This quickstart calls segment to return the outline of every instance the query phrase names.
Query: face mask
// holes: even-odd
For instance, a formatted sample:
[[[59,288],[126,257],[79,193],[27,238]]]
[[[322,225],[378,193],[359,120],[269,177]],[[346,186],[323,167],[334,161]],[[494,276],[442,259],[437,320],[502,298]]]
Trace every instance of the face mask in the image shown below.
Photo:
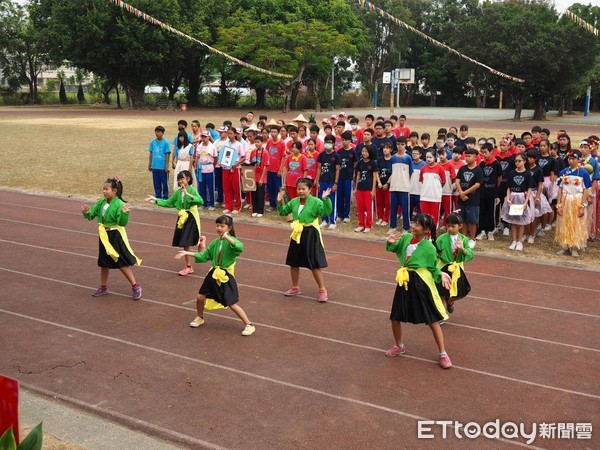
[[[357,125],[351,125],[351,128],[352,130],[356,130],[357,129]]]
[[[333,144],[329,143],[325,143],[325,149],[330,150],[328,149],[333,149]]]

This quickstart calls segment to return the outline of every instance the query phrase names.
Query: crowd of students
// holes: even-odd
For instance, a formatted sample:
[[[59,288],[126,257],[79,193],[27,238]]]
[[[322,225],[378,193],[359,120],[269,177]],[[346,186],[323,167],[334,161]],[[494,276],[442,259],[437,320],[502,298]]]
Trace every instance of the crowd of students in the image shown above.
[[[241,118],[237,128],[230,120],[217,127],[209,122],[202,128],[198,121],[193,121],[189,133],[186,120],[179,120],[177,134],[171,143],[165,137],[162,125],[155,128],[156,139],[151,142],[148,169],[152,171],[156,198],[167,199],[169,195],[168,172],[174,170],[174,187],[177,187],[176,174],[184,169],[192,173],[193,182],[209,211],[222,205],[224,214],[236,214],[248,207],[255,218],[277,209],[277,195],[281,189],[289,199],[297,197],[296,182],[301,178],[313,179],[312,194],[319,197],[329,188],[333,208],[330,214],[322,218],[319,226],[330,230],[350,222],[352,197],[356,197],[357,232],[370,233],[375,226],[388,228],[388,234],[409,231],[412,216],[420,212],[430,214],[438,227],[444,226],[446,217],[454,211],[460,211],[471,249],[480,240],[494,240],[497,233],[512,237],[509,249],[519,251],[557,226],[556,239],[561,252],[576,256],[600,231],[600,207],[598,203],[598,136],[590,136],[575,148],[564,129],[557,133],[555,142],[551,142],[551,132],[538,126],[519,134],[507,133],[499,138],[476,138],[469,135],[469,125],[438,129],[433,140],[431,135],[410,130],[405,116],[377,117],[365,115],[363,127],[359,118],[341,113],[323,119],[320,126],[300,115],[288,123],[262,115],[255,122],[253,112]],[[246,166],[252,166],[254,170],[241,172]],[[249,185],[244,193],[243,184]]]

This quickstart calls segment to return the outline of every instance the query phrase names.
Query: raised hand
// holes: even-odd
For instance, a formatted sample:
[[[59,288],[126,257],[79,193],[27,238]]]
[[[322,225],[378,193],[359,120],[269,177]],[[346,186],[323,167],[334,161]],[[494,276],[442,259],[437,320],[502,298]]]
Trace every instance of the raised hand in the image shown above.
[[[156,197],[152,195],[148,195],[145,199],[146,202],[156,202],[157,198]]]
[[[332,189],[331,188],[327,188],[322,194],[322,199],[325,199],[329,197],[332,191]]]
[[[81,204],[81,208],[84,213],[88,214],[90,209],[90,206],[87,204],[83,204],[82,206]]]
[[[124,213],[129,213],[133,208],[133,206],[132,205],[128,203],[129,204],[124,204],[121,210]]]

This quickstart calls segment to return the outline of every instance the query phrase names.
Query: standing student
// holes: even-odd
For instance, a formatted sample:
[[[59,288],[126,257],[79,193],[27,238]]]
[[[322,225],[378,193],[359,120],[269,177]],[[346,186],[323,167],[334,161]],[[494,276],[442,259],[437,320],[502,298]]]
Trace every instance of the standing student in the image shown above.
[[[134,264],[140,265],[142,261],[134,254],[130,246],[125,228],[129,219],[129,214],[132,208],[130,204],[126,204],[122,198],[123,190],[123,184],[117,176],[106,180],[102,187],[103,198],[91,206],[84,203],[81,207],[83,215],[86,219],[91,220],[98,217],[99,248],[98,265],[101,269],[100,280],[100,287],[90,294],[95,297],[108,295],[108,281],[110,269],[119,269],[131,284],[133,300],[139,300],[142,296],[142,288],[136,281],[131,268]]]
[[[453,163],[447,159],[447,154],[446,149],[437,149],[438,161],[445,173],[446,177],[446,182],[443,186],[442,191],[442,204],[441,204],[445,223],[445,218],[449,216],[453,210],[452,205],[452,194],[455,187],[454,184],[456,177],[456,172]]]
[[[434,244],[436,237],[436,225],[430,215],[418,214],[411,224],[410,233],[403,234],[395,233],[387,237],[386,250],[396,254],[400,263],[400,268],[396,275],[397,284],[390,316],[395,345],[386,352],[386,357],[393,357],[406,353],[406,347],[403,341],[401,323],[406,322],[417,324],[426,323],[431,329],[439,351],[439,359],[441,367],[445,369],[452,367],[450,359],[446,352],[443,334],[439,322],[449,319],[435,284],[440,282],[448,290],[451,286],[451,280],[448,274],[441,271],[438,265],[437,249]]]
[[[457,175],[455,183],[459,196],[459,206],[463,220],[467,226],[467,235],[469,238],[469,247],[474,248],[476,244],[475,240],[477,227],[479,222],[480,194],[479,190],[483,180],[483,174],[482,170],[477,164],[478,151],[474,149],[467,149],[465,152],[465,159],[466,165],[460,168]]]
[[[319,152],[316,145],[317,144],[317,140],[313,138],[308,138],[305,143],[305,154],[307,161],[307,177],[313,179],[311,180],[316,180],[317,176],[318,164],[318,160]],[[316,186],[313,186],[313,195],[317,195]]]
[[[413,171],[410,180],[409,200],[410,210],[410,216],[412,217],[416,209],[416,213],[421,213],[421,197],[420,199],[422,185],[420,175],[421,170],[427,163],[421,159],[422,155],[420,149],[413,149],[411,152],[412,157]]]
[[[178,173],[177,178],[180,188],[173,193],[168,200],[158,199],[154,196],[147,196],[146,201],[151,202],[155,202],[158,206],[170,208],[176,208],[178,211],[178,218],[174,232],[172,242],[172,247],[183,247],[184,251],[191,252],[192,248],[198,246],[201,234],[200,221],[198,210],[198,206],[202,205],[203,201],[200,195],[192,185],[192,177],[191,172],[185,170]],[[184,276],[194,273],[191,256],[186,256],[185,260],[186,266],[177,274]]]
[[[282,177],[285,182],[285,188],[290,199],[297,197],[296,187],[298,178],[306,178],[308,167],[308,162],[306,156],[301,153],[302,147],[302,143],[298,141],[293,141],[291,147],[291,152],[282,163]]]
[[[464,150],[460,147],[455,147],[454,151],[451,152],[451,164],[453,165],[455,174],[457,174],[460,168],[466,164],[462,157]],[[455,177],[454,181],[452,193],[452,206],[451,211],[458,210],[459,196],[458,189],[456,188]]]
[[[559,188],[557,202],[557,221],[555,239],[561,249],[558,253],[559,255],[570,254],[574,257],[579,257],[578,251],[586,247],[588,238],[586,213],[592,182],[587,171],[579,165],[582,154],[579,150],[570,150],[567,154],[568,167],[562,170],[559,175],[558,182]]]
[[[217,156],[215,162],[214,179],[216,192],[215,205],[216,206],[222,205],[224,200],[223,187],[223,169],[220,164],[218,160],[218,155],[220,155],[222,150],[228,139],[227,134],[228,126],[224,125],[218,129],[220,136],[218,140],[215,140],[214,145],[216,150]]]
[[[317,159],[318,165],[316,182],[319,198],[322,198],[324,192],[330,189],[330,200],[333,206],[331,211],[327,216],[323,216],[320,226],[322,228],[328,227],[331,231],[336,228],[336,196],[339,180],[341,161],[340,155],[334,151],[335,140],[335,136],[329,134],[324,137],[324,143],[325,151],[320,153]]]
[[[174,179],[173,186],[173,190],[177,189],[178,185],[178,179],[177,175],[182,171],[186,171],[193,172],[193,166],[194,148],[190,141],[188,141],[188,133],[182,131],[178,133],[178,138],[173,159]]]
[[[277,206],[276,198],[279,190],[282,186],[282,179],[281,164],[286,155],[286,146],[284,141],[279,138],[280,131],[282,127],[278,126],[271,126],[270,131],[270,138],[267,142],[266,149],[269,153],[269,163],[267,171],[267,191],[271,209],[274,210]]]
[[[588,173],[592,182],[591,191],[590,189],[589,196],[590,200],[586,209],[588,232],[588,239],[592,241],[596,240],[596,206],[595,197],[600,181],[600,165],[595,157],[591,154],[592,146],[592,142],[589,140],[583,140],[580,144],[580,150],[582,154],[581,161],[582,166]]]
[[[450,290],[441,285],[437,285],[440,296],[447,306],[448,313],[454,313],[454,302],[467,296],[471,288],[464,271],[464,263],[470,261],[473,257],[473,253],[468,244],[468,238],[460,233],[462,226],[462,217],[457,213],[451,213],[446,219],[446,226],[447,232],[439,236],[436,241],[437,247],[439,250],[439,262],[442,272],[447,273],[452,279]]]
[[[511,224],[512,242],[509,247],[510,250],[523,251],[522,238],[525,226],[529,224],[533,215],[529,204],[529,200],[531,193],[531,173],[526,169],[525,162],[526,155],[519,153],[514,158],[516,169],[510,172],[507,177],[507,195],[501,211],[503,221]],[[522,205],[517,211],[514,207],[511,212],[511,205]]]
[[[367,145],[362,148],[361,155],[361,159],[355,167],[355,189],[354,193],[356,197],[358,220],[359,226],[353,231],[368,233],[371,231],[373,223],[373,204],[375,197],[375,193],[377,182],[377,171],[378,173],[377,161],[373,161],[374,152],[371,145]]]
[[[389,189],[390,185],[390,178],[392,169],[391,160],[392,147],[391,143],[384,144],[382,151],[383,155],[377,159],[378,171],[378,176],[376,196],[376,206],[378,219],[375,225],[386,226],[389,224],[390,216],[390,193]]]
[[[486,239],[494,241],[494,231],[496,227],[496,218],[495,214],[498,195],[498,189],[502,180],[502,167],[492,154],[493,147],[492,144],[485,142],[481,147],[480,151],[483,158],[480,164],[483,174],[482,183],[480,191],[480,207],[479,228],[480,232],[475,239],[479,240]]]
[[[323,198],[319,199],[311,195],[312,180],[305,178],[298,179],[296,189],[299,196],[284,204],[284,195],[281,191],[278,196],[278,210],[280,215],[285,216],[291,213],[293,218],[291,239],[286,259],[286,265],[290,266],[292,288],[285,292],[284,296],[295,296],[301,294],[299,279],[301,266],[311,270],[319,289],[319,302],[326,302],[328,298],[328,293],[325,287],[322,269],[327,267],[327,262],[318,221],[319,217],[329,216],[332,211],[332,205],[329,196],[331,189],[327,189],[322,193]]]
[[[421,184],[421,193],[420,198],[421,210],[423,214],[427,214],[433,218],[435,226],[439,226],[439,216],[443,187],[446,182],[446,177],[444,169],[436,162],[435,151],[428,151],[426,156],[427,160],[427,164],[420,169],[419,180]]]
[[[537,165],[538,155],[537,151],[533,149],[526,151],[526,155],[528,163],[528,169],[532,177],[532,189],[530,197],[530,206],[532,213],[531,222],[528,227],[526,226],[525,233],[528,235],[526,240],[530,244],[534,244],[538,226],[542,217],[552,211],[552,209],[546,198],[543,194],[543,184],[544,178],[542,169]]]
[[[215,164],[218,154],[214,144],[210,142],[210,134],[206,131],[201,133],[201,141],[196,147],[196,151],[194,161],[194,165],[196,172],[196,178],[198,181],[198,191],[209,210],[214,210],[215,200],[215,191],[214,178]]]
[[[391,157],[392,171],[390,182],[390,227],[388,234],[396,233],[398,208],[401,207],[403,216],[403,231],[408,231],[410,227],[410,206],[409,208],[410,177],[413,172],[412,156],[406,153],[406,137],[400,137],[398,143],[398,152]]]
[[[197,328],[204,324],[204,309],[211,310],[229,308],[241,319],[245,326],[242,335],[247,337],[255,332],[255,327],[250,321],[244,310],[238,305],[239,297],[238,289],[234,274],[234,269],[237,257],[242,253],[244,246],[235,236],[232,217],[223,214],[216,219],[216,230],[218,237],[210,243],[208,247],[204,249],[206,238],[202,237],[199,252],[180,251],[174,258],[178,259],[190,256],[194,257],[197,263],[211,261],[212,267],[206,276],[197,296],[196,306],[197,310],[197,317],[190,323],[190,327]]]
[[[352,182],[354,174],[354,169],[358,161],[359,157],[351,143],[352,135],[350,131],[345,131],[341,134],[342,142],[342,147],[337,152],[340,157],[341,163],[337,194],[337,208],[338,218],[345,223],[350,222],[350,208],[352,192]]]
[[[501,209],[507,195],[507,190],[508,186],[507,179],[510,172],[516,168],[513,155],[510,150],[510,143],[506,138],[502,138],[499,143],[499,149],[494,152],[494,156],[500,164],[502,171],[502,180],[498,190],[498,196],[499,202],[496,208],[496,217],[501,217]],[[508,223],[501,220],[501,225],[504,227],[503,236],[510,236],[510,227]]]
[[[251,192],[252,204],[252,217],[262,217],[264,213],[265,195],[265,190],[267,179],[267,171],[270,160],[270,154],[263,146],[264,139],[262,135],[256,135],[254,147],[250,155],[250,162],[254,167],[254,175],[256,186],[256,190]]]
[[[223,157],[230,152],[233,156],[228,167],[223,167],[223,188],[225,209],[223,210],[223,214],[231,213],[236,214],[242,209],[241,189],[240,166],[245,160],[245,150],[241,143],[235,139],[236,130],[232,128],[227,130],[228,139],[224,144],[220,151],[219,160],[223,166]]]
[[[542,187],[542,192],[548,201],[552,209],[550,212],[542,216],[541,220],[542,228],[541,232],[536,234],[539,236],[544,236],[545,232],[551,230],[554,214],[554,210],[558,192],[557,179],[559,171],[557,161],[550,153],[551,143],[546,139],[541,139],[538,144],[540,155],[538,162],[539,167],[542,169],[544,179]]]
[[[165,199],[168,198],[168,186],[169,162],[171,150],[169,142],[164,137],[165,128],[159,125],[155,129],[155,134],[156,138],[151,141],[149,148],[149,153],[148,170],[152,173],[153,179],[153,183],[156,197]]]

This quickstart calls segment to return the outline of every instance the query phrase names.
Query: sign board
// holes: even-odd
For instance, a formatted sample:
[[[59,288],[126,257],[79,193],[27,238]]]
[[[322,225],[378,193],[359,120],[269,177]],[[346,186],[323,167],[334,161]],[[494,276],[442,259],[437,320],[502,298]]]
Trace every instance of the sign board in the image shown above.
[[[383,72],[383,84],[390,84],[391,82],[391,72]]]
[[[257,187],[255,179],[255,170],[254,166],[242,166],[241,172],[242,176],[242,190],[245,192],[251,192],[256,191]]]

